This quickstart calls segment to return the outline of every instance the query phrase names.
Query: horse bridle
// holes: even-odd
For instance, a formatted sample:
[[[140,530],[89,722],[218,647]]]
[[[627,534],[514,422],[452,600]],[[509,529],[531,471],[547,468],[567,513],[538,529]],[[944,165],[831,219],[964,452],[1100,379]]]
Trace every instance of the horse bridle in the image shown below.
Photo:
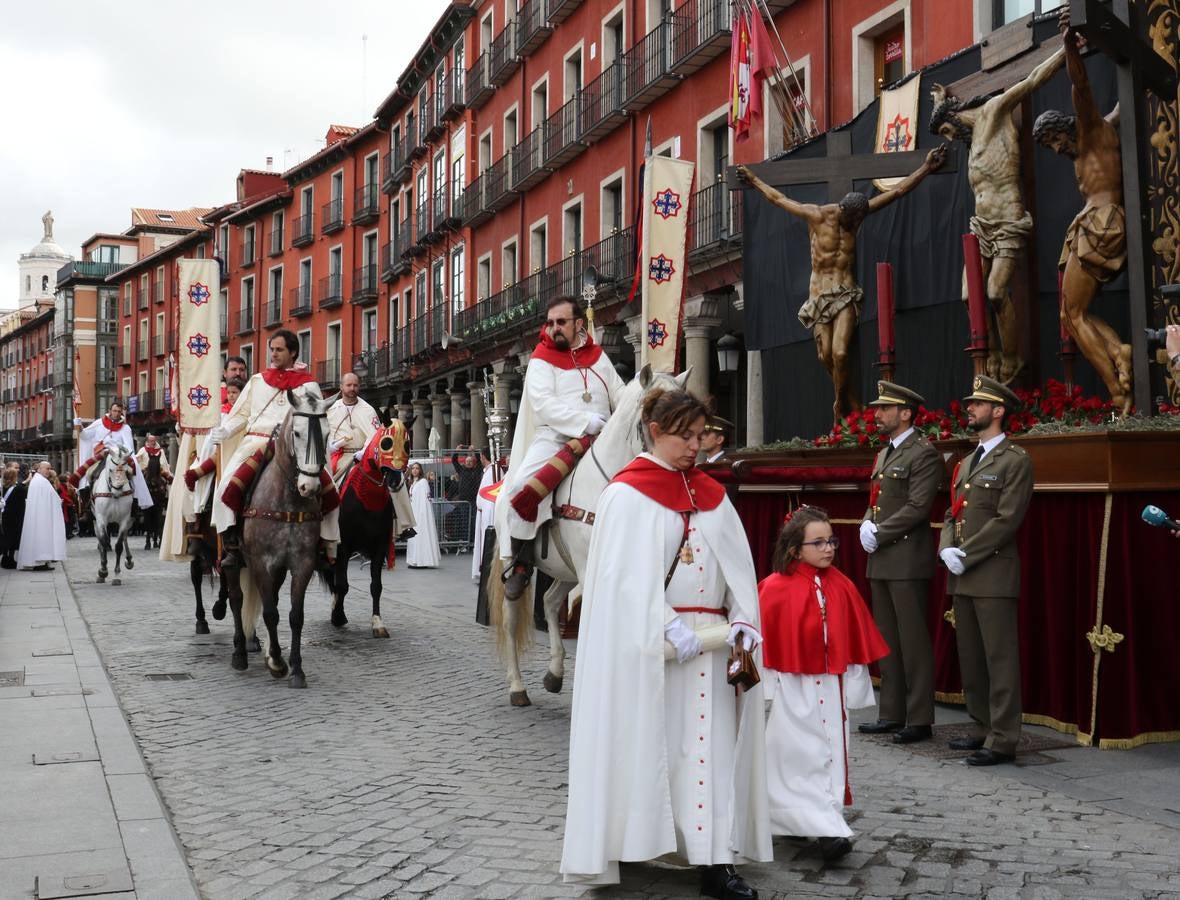
[[[303,417],[308,419],[309,437],[304,463],[315,466],[314,471],[307,471],[296,459],[296,468],[300,474],[314,478],[318,478],[326,463],[326,447],[320,420],[326,419],[326,412],[309,412],[292,410],[290,415]]]

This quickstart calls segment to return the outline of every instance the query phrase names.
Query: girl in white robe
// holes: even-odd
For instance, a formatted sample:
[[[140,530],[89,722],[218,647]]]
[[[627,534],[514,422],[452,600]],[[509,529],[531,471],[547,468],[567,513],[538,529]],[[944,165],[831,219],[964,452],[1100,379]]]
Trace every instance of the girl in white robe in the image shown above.
[[[420,463],[413,463],[410,467],[411,486],[410,491],[411,504],[416,524],[416,535],[407,541],[406,562],[410,568],[437,568],[440,564],[440,552],[434,515],[430,497],[429,481],[424,476]]]

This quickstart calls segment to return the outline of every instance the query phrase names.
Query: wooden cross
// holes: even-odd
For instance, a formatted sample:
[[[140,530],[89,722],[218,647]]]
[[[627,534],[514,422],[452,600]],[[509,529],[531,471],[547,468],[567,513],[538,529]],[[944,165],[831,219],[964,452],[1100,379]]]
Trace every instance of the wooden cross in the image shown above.
[[[854,190],[853,185],[855,180],[901,177],[909,175],[925,162],[928,150],[920,150],[886,153],[851,154],[851,133],[847,131],[829,131],[826,137],[827,157],[771,161],[748,165],[749,170],[770,186],[778,188],[790,185],[826,183],[828,187],[828,202],[837,202],[846,194]],[[739,190],[746,186],[738,179],[735,166],[726,170],[729,190]],[[947,160],[937,173],[955,172],[954,153],[948,153]]]
[[[1093,46],[1111,58],[1117,67],[1117,85],[1120,111],[1119,131],[1122,156],[1124,204],[1126,219],[1127,253],[1135,407],[1140,414],[1150,414],[1152,409],[1147,346],[1143,336],[1148,323],[1151,304],[1148,274],[1154,267],[1145,201],[1147,170],[1145,153],[1150,135],[1143,127],[1146,117],[1146,95],[1149,90],[1166,103],[1177,102],[1177,78],[1173,67],[1139,36],[1145,29],[1136,27],[1135,16],[1140,10],[1132,10],[1129,0],[1114,0],[1110,8],[1094,0],[1070,0],[1070,25]]]

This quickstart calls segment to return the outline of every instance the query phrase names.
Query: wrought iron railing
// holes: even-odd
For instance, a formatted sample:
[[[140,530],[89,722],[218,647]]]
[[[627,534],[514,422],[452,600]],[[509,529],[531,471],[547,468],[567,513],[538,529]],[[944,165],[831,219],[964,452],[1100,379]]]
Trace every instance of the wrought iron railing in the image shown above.
[[[697,60],[710,58],[723,52],[731,35],[731,0],[685,0],[682,4],[670,14],[670,24],[672,31],[672,58],[674,68],[695,70],[701,63]]]
[[[639,108],[652,100],[660,91],[660,84],[666,84],[669,88],[673,82],[671,75],[671,46],[669,24],[665,21],[661,21],[632,47],[623,57],[622,62],[625,72],[624,104],[628,109]]]
[[[516,23],[516,52],[521,55],[528,55],[545,40],[552,31],[546,16],[546,0],[525,0],[519,6]]]
[[[465,104],[468,108],[477,109],[491,96],[495,88],[490,79],[489,64],[489,53],[483,52],[466,72],[464,94]]]
[[[689,254],[700,256],[741,241],[742,208],[742,191],[729,191],[725,182],[719,181],[694,193],[690,207],[687,242]]]
[[[255,238],[251,237],[241,243],[241,258],[240,263],[241,267],[248,267],[253,265],[255,261],[256,251]]]
[[[343,301],[342,292],[342,277],[340,273],[334,273],[323,277],[319,280],[318,291],[318,305],[321,310],[341,305]]]
[[[353,282],[352,303],[359,305],[375,301],[378,293],[378,268],[375,262],[355,268],[353,275]]]
[[[296,218],[293,223],[291,242],[293,246],[298,247],[311,243],[314,239],[314,213],[310,212]]]
[[[498,86],[504,82],[507,78],[518,66],[515,43],[516,32],[514,19],[506,22],[502,30],[493,40],[489,49],[489,76],[491,83]]]
[[[332,387],[338,384],[340,379],[340,361],[337,359],[331,359],[318,362],[316,366],[316,377],[321,388],[328,387]]]
[[[559,165],[576,155],[584,147],[579,142],[579,114],[581,110],[581,95],[579,91],[543,123],[543,156],[546,167]]]
[[[322,206],[322,220],[321,229],[323,234],[330,234],[343,228],[344,223],[342,198],[334,198]]]
[[[238,334],[243,334],[251,332],[255,329],[255,306],[252,302],[242,305],[239,309],[238,326],[237,330]]]
[[[580,138],[585,139],[603,134],[614,120],[621,121],[624,102],[623,89],[625,68],[622,61],[616,61],[603,70],[601,74],[587,85],[581,92]]]
[[[296,317],[308,315],[312,312],[312,289],[310,283],[305,283],[292,288],[289,291],[291,310],[291,316]]]
[[[357,224],[365,224],[378,218],[380,211],[380,197],[379,184],[372,182],[359,187],[355,192],[353,222]]]
[[[277,294],[268,299],[265,306],[266,314],[266,318],[265,327],[276,327],[283,322],[282,310],[281,295]]]
[[[544,125],[536,127],[521,141],[512,148],[512,189],[523,190],[542,179],[547,173],[542,166]]]
[[[284,247],[284,230],[281,224],[277,227],[273,227],[269,233],[269,255],[272,256],[280,255],[283,251]]]

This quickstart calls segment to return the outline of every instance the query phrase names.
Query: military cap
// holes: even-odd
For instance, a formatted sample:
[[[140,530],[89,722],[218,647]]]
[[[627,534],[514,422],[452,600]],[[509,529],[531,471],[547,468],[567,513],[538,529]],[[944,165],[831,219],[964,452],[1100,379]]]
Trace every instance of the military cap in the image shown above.
[[[726,419],[716,415],[712,415],[705,427],[704,431],[725,432],[732,433],[735,427],[733,423]]]
[[[919,406],[924,405],[925,399],[915,391],[888,381],[881,380],[877,382],[878,398],[868,404],[872,406]]]
[[[986,376],[979,375],[974,378],[972,393],[964,398],[964,402],[974,400],[1004,405],[1009,412],[1013,412],[1019,409],[1021,405],[1019,398],[1011,389],[996,380]]]

